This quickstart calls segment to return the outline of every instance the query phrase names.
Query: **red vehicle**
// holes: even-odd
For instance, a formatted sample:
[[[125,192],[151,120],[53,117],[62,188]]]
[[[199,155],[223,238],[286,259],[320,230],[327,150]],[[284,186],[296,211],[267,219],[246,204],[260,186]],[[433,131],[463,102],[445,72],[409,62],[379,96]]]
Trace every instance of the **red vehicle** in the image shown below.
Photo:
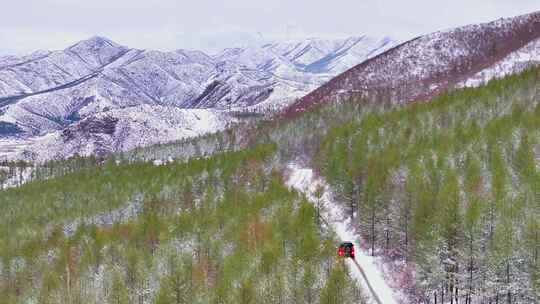
[[[355,258],[354,244],[351,242],[342,242],[338,248],[337,253],[339,257],[349,257],[353,259]]]

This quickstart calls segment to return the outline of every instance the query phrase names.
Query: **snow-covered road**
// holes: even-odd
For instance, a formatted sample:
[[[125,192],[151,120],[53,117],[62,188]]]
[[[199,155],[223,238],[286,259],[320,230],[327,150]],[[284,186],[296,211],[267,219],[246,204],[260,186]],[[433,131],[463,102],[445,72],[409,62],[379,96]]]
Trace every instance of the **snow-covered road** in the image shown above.
[[[321,197],[322,215],[341,240],[354,242],[356,250],[356,261],[358,265],[351,259],[347,259],[347,265],[350,272],[362,285],[363,289],[367,291],[371,290],[376,295],[371,295],[372,300],[376,303],[391,304],[398,303],[394,290],[385,281],[384,276],[377,263],[377,259],[369,255],[359,247],[359,237],[350,228],[350,218],[343,215],[343,210],[334,200],[328,185],[320,178],[316,178],[312,169],[304,168],[295,164],[290,164],[288,168],[290,172],[288,178],[287,185],[305,194],[312,202],[316,203],[317,201],[315,194],[319,187],[324,190]],[[362,269],[364,271],[367,281],[362,274]]]

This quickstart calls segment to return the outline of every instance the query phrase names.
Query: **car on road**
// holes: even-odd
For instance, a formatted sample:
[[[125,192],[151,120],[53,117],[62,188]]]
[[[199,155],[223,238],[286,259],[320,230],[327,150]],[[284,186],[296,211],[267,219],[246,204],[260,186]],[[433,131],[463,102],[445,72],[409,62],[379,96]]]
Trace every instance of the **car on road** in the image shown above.
[[[354,245],[352,242],[345,242],[341,243],[337,250],[338,257],[349,257],[354,259],[355,258],[355,254]]]

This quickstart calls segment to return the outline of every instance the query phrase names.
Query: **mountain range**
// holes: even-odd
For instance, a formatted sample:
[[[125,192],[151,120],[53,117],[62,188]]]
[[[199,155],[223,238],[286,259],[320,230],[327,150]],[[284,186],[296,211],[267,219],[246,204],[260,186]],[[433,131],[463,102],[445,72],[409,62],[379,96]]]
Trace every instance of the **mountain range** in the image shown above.
[[[182,50],[166,52],[128,48],[103,37],[94,37],[59,51],[38,51],[26,56],[0,56],[0,155],[10,158],[41,160],[60,158],[76,154],[84,155],[132,149],[138,146],[159,143],[221,130],[228,124],[237,120],[229,111],[249,111],[266,112],[279,110],[356,64],[384,52],[396,44],[393,39],[361,36],[334,40],[312,39],[295,42],[282,42],[253,47],[227,49],[213,56],[200,51]]]
[[[318,104],[347,100],[358,100],[399,104],[429,99],[448,90],[479,85],[492,79],[519,72],[540,62],[540,11],[525,15],[435,32],[398,44],[394,39],[363,36],[335,40],[309,39],[302,41],[273,43],[255,47],[231,48],[214,55],[198,51],[179,50],[171,52],[131,49],[102,37],[94,37],[59,51],[39,51],[23,57],[9,56],[0,57],[0,157],[41,161],[66,157],[77,154],[87,155],[129,150],[137,147],[182,139],[221,130],[239,121],[238,111],[271,115],[279,112],[285,117],[295,116]]]

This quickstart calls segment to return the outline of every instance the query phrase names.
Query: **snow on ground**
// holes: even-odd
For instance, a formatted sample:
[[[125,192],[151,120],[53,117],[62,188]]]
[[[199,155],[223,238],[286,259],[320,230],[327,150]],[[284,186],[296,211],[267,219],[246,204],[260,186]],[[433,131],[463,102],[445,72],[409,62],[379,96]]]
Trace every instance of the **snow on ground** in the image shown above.
[[[320,178],[316,178],[312,169],[306,168],[302,168],[296,164],[290,164],[288,168],[290,172],[288,179],[286,183],[290,187],[305,194],[312,202],[316,202],[315,193],[318,187],[323,187],[322,204],[321,212],[323,216],[342,241],[352,241],[356,249],[356,260],[367,276],[369,283],[364,280],[361,271],[355,265],[353,260],[347,258],[347,266],[352,274],[358,281],[362,283],[363,290],[368,291],[370,287],[366,284],[370,284],[376,294],[382,303],[386,304],[399,303],[397,299],[396,293],[388,284],[385,280],[384,275],[379,266],[379,259],[371,256],[365,251],[361,249],[359,242],[359,236],[354,233],[350,226],[350,218],[344,215],[342,209],[334,200],[329,186]],[[372,299],[374,295],[370,295]]]
[[[495,78],[502,78],[508,75],[518,73],[529,67],[540,63],[540,39],[536,39],[520,49],[507,55],[504,59],[489,67],[479,72],[473,76],[459,83],[457,87],[477,87]]]
[[[0,161],[13,160],[16,155],[20,155],[23,151],[33,144],[39,139],[35,138],[29,139],[19,138],[0,138]]]
[[[26,167],[24,168],[16,168],[17,172],[5,180],[0,182],[0,190],[20,186],[30,181],[31,180],[34,169],[33,167]],[[0,171],[2,171],[9,172],[9,168],[7,167],[0,166]]]
[[[63,226],[64,234],[69,237],[73,236],[80,224],[102,226],[112,226],[116,223],[122,223],[136,217],[141,213],[143,208],[142,197],[138,196],[132,201],[113,210],[109,210],[84,218],[78,218],[65,222]]]

